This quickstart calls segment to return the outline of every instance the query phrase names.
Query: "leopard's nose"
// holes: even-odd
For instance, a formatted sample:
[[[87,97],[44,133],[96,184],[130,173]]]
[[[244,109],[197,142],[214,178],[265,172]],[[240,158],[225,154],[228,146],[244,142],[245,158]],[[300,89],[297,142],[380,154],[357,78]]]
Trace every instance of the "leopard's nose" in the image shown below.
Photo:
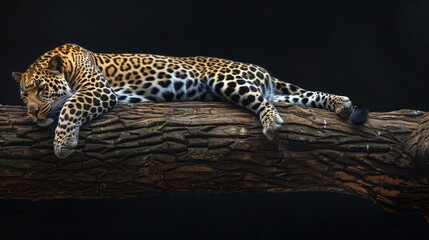
[[[37,115],[39,110],[37,104],[29,104],[28,107],[28,113],[29,115],[37,118]]]

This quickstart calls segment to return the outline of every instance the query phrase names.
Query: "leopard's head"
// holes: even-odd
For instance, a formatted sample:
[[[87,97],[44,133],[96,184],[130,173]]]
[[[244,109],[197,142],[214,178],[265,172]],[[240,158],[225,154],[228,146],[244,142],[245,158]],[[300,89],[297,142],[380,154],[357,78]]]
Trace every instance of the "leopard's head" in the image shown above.
[[[27,113],[30,118],[40,126],[47,126],[54,122],[57,115],[67,99],[72,93],[72,91],[66,80],[64,72],[64,65],[61,56],[55,55],[49,59],[48,64],[33,63],[24,73],[13,72],[12,75],[15,80],[20,83],[21,90],[20,91],[21,98],[27,107]]]

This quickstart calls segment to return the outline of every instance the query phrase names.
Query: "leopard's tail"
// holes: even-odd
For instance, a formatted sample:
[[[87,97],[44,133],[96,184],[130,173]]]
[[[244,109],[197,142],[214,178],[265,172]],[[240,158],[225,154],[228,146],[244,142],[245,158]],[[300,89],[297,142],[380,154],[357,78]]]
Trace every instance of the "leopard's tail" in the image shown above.
[[[349,118],[352,124],[359,125],[363,124],[368,120],[369,112],[364,106],[360,105],[354,105],[353,108],[352,112]]]

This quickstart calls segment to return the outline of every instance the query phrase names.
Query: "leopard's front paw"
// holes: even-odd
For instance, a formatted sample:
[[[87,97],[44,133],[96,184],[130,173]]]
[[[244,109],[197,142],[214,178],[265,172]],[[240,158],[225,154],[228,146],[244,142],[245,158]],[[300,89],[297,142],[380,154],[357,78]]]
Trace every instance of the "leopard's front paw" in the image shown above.
[[[346,119],[349,117],[353,110],[353,106],[352,103],[348,97],[346,97],[340,96],[335,102],[335,113],[339,115],[343,118]]]
[[[71,154],[72,154],[78,143],[79,128],[77,125],[74,129],[67,131],[65,131],[59,125],[56,130],[54,141],[54,151],[57,157],[62,159],[67,157]]]
[[[54,150],[57,157],[63,159],[67,157],[73,153],[75,148],[77,145],[78,139],[76,138],[69,138],[62,141],[58,140],[57,139],[54,143]]]
[[[278,130],[281,129],[284,123],[284,122],[277,112],[273,117],[266,120],[266,122],[262,125],[264,126],[263,133],[270,141],[274,140]]]

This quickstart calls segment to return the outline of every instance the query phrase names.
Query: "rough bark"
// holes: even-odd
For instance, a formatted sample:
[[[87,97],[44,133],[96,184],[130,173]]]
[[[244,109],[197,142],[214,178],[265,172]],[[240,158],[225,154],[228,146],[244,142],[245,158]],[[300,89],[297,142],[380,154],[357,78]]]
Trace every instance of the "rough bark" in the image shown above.
[[[404,110],[382,113],[371,113],[369,121],[364,126],[354,126],[330,112],[318,109],[303,108],[281,103],[275,104],[286,123],[275,141],[271,142],[262,134],[260,123],[251,113],[226,103],[194,103],[165,103],[118,106],[110,112],[82,128],[77,151],[68,158],[61,161],[54,156],[52,144],[53,132],[36,126],[27,118],[24,107],[0,105],[0,198],[26,198],[30,199],[128,197],[165,192],[275,192],[320,191],[347,193],[371,199],[389,211],[415,211],[429,215],[429,113],[412,110]]]

